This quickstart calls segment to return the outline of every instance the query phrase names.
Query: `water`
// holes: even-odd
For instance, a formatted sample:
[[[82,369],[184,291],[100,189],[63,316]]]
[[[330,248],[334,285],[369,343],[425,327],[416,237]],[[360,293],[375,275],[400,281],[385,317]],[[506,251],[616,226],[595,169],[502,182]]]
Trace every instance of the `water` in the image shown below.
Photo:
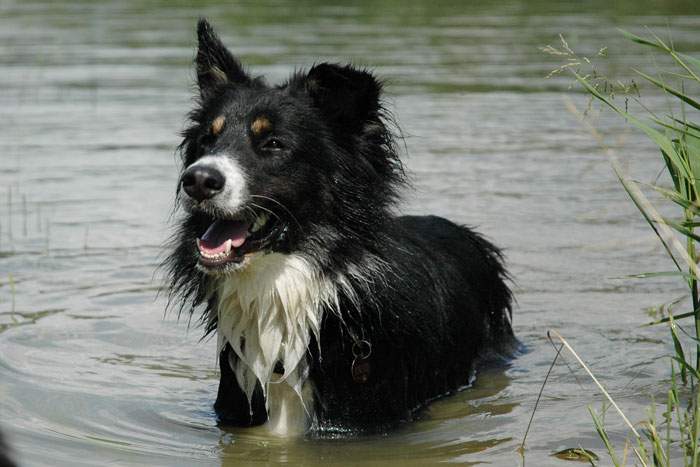
[[[570,82],[567,78],[543,79],[558,63],[538,50],[564,32],[573,47],[589,55],[608,45],[611,71],[652,63],[643,50],[622,40],[614,28],[671,30],[679,48],[700,54],[700,12],[695,2],[553,2],[509,1],[466,6],[456,2],[360,2],[347,7],[309,1],[293,4],[265,0],[224,6],[205,1],[196,6],[164,1],[71,2],[0,1],[0,396],[0,422],[21,465],[79,466],[106,465],[220,466],[285,461],[315,466],[332,462],[419,465],[442,461],[515,465],[521,462],[516,451],[553,353],[545,330],[558,328],[574,345],[634,421],[643,420],[649,397],[662,395],[669,370],[666,329],[639,327],[647,318],[644,309],[683,294],[676,281],[614,279],[627,274],[670,269],[656,241],[626,197],[597,146],[563,104]],[[214,341],[200,342],[200,330],[163,313],[165,299],[156,297],[162,283],[154,274],[166,238],[177,174],[175,149],[191,101],[194,28],[197,16],[209,16],[226,41],[254,71],[278,82],[296,67],[323,60],[350,61],[370,66],[387,80],[388,100],[405,134],[414,189],[405,195],[404,213],[436,213],[477,227],[506,251],[516,294],[515,329],[528,351],[507,368],[482,372],[473,388],[433,404],[421,420],[385,436],[327,441],[273,439],[261,431],[217,428],[212,406],[218,380]],[[585,407],[602,399],[580,370],[562,364],[556,366],[534,421],[525,458],[529,465],[563,464],[550,455],[560,449],[582,446],[604,455]],[[610,115],[600,121],[637,179],[652,181],[662,168],[655,151],[644,139]],[[623,427],[611,413],[607,418],[616,441],[625,437]],[[585,98],[574,95],[574,102],[584,108]]]

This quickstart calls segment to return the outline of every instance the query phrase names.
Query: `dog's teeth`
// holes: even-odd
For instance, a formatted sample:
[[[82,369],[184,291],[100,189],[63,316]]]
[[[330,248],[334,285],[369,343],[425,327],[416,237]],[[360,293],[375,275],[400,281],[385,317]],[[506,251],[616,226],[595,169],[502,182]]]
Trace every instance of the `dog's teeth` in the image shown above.
[[[251,228],[251,232],[256,232],[262,228],[267,222],[269,218],[268,214],[262,213],[264,214],[259,215]]]
[[[232,240],[230,239],[226,241],[224,251],[218,252],[220,253],[211,254],[204,251],[200,248],[201,243],[201,239],[196,239],[196,243],[199,248],[200,254],[203,257],[210,260],[218,260],[225,259],[230,253],[232,249]]]

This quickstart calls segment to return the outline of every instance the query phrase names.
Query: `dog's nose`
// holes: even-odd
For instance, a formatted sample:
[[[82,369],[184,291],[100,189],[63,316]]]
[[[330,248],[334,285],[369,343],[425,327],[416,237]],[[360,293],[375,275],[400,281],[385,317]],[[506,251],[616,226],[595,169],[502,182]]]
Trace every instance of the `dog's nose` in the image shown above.
[[[200,201],[211,198],[221,191],[224,187],[225,181],[223,174],[214,168],[203,166],[189,168],[185,171],[181,178],[182,187],[187,194],[195,200]]]

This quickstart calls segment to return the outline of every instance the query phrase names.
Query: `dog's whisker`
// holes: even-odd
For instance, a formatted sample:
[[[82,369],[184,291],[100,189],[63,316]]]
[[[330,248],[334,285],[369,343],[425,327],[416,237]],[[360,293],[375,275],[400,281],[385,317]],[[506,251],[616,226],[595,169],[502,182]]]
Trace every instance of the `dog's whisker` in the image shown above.
[[[279,220],[283,220],[282,219],[277,213],[270,209],[253,202],[250,202],[250,205],[255,208],[265,211],[273,216]],[[251,207],[251,212],[255,212],[252,209]]]
[[[244,210],[250,214],[250,216],[251,220],[255,220],[256,216],[257,218],[257,213],[253,210],[251,206],[245,205],[244,208]],[[261,208],[253,203],[250,203],[255,207]]]
[[[280,206],[285,212],[289,214],[292,219],[297,225],[302,232],[303,234],[303,229],[301,224],[288,208],[285,205],[278,201],[270,197],[261,195],[251,195],[251,197],[255,198],[259,198],[268,200]]]

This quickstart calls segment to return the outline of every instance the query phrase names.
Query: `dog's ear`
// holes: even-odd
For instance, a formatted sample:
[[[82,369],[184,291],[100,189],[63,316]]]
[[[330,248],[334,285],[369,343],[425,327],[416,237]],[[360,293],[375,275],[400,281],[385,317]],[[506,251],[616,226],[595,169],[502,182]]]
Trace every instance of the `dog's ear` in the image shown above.
[[[217,87],[226,84],[248,84],[252,80],[245,72],[241,64],[228,50],[223,44],[207,20],[200,19],[197,26],[198,48],[196,59],[197,80],[202,98],[208,98]]]
[[[381,91],[381,85],[372,74],[349,65],[342,66],[336,64],[322,63],[316,65],[311,68],[305,81],[307,91],[312,98],[315,104],[323,113],[326,118],[334,124],[347,129],[358,130],[367,120],[376,120],[381,107],[379,99]]]

